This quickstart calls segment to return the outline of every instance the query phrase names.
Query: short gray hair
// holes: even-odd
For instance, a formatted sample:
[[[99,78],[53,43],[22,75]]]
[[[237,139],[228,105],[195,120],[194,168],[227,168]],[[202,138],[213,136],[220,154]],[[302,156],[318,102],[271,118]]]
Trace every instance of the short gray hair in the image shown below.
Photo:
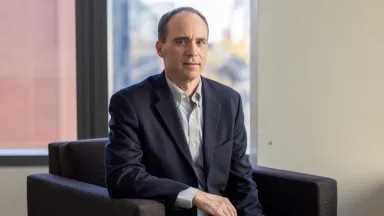
[[[163,15],[162,16],[158,24],[158,40],[164,43],[166,42],[167,34],[167,25],[170,19],[175,15],[184,11],[191,12],[197,14],[205,23],[207,27],[208,33],[209,35],[209,30],[208,23],[204,15],[199,11],[191,7],[179,7],[168,12]]]

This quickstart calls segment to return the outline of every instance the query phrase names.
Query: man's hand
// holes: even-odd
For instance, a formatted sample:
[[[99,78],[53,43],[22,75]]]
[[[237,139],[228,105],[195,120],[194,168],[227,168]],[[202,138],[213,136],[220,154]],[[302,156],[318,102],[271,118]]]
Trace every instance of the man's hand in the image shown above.
[[[227,198],[211,194],[198,190],[195,195],[192,201],[193,205],[194,205],[198,208],[207,213],[214,216],[237,216],[237,214],[236,210],[229,200]]]

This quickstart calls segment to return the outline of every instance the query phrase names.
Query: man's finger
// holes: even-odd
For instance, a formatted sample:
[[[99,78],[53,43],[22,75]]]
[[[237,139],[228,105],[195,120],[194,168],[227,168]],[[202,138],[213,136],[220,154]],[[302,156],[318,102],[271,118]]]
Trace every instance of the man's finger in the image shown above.
[[[235,208],[232,204],[229,199],[225,198],[225,200],[226,206],[228,210],[231,214],[231,216],[237,216],[237,212]]]
[[[232,204],[231,202],[230,206],[234,213],[234,216],[237,216],[237,210],[236,209]]]
[[[237,214],[236,210],[233,206],[232,204],[228,205],[227,206],[228,211],[231,213],[231,216],[237,216]]]
[[[223,214],[221,215],[226,216],[232,216],[232,215],[231,211],[226,207],[228,206],[223,206],[225,207],[222,207],[218,210],[220,211],[221,210]]]

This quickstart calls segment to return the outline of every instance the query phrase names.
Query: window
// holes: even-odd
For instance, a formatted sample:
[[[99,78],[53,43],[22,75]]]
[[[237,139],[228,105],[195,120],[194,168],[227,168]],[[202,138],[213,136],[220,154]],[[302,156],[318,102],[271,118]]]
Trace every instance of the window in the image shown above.
[[[120,89],[140,81],[151,75],[160,73],[163,69],[161,60],[157,55],[155,48],[155,43],[157,39],[157,24],[162,14],[177,7],[184,6],[191,6],[202,12],[206,17],[210,27],[209,44],[209,51],[206,68],[203,76],[213,79],[230,86],[236,90],[242,95],[245,119],[245,124],[248,134],[248,139],[250,144],[250,21],[250,0],[222,0],[219,5],[217,1],[200,0],[108,0],[108,30],[109,96]]]
[[[1,100],[0,113],[0,155],[47,155],[47,144],[51,142],[77,139],[76,74],[76,66],[75,1],[63,0],[44,1],[40,0],[28,1],[20,0],[0,1],[0,30],[1,34],[0,41],[0,96]]]

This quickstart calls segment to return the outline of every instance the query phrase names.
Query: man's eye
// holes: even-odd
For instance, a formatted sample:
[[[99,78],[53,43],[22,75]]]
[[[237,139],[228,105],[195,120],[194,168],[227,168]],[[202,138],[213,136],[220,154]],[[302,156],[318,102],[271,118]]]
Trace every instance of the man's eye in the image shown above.
[[[203,45],[207,43],[203,40],[201,40],[197,41],[198,46],[199,45]]]
[[[184,40],[176,40],[176,44],[181,45],[187,44],[186,43],[186,41]]]

